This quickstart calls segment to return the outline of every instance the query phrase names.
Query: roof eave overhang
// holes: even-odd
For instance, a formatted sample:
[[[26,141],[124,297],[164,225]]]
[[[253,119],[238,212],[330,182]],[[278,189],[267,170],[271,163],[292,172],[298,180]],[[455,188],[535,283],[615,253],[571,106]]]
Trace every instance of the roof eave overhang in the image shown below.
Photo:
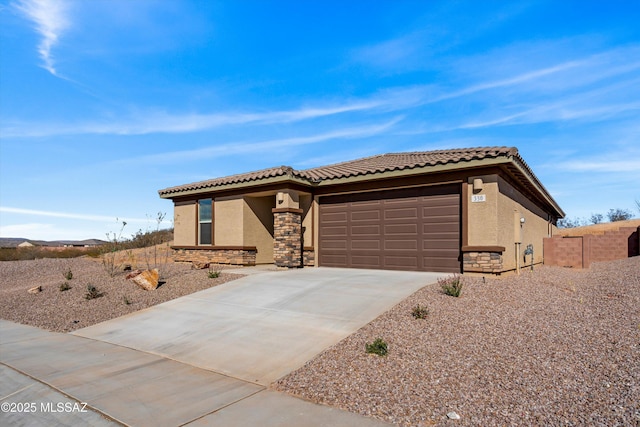
[[[323,187],[356,183],[370,181],[386,179],[408,177],[429,174],[442,173],[496,166],[510,166],[515,169],[515,177],[526,187],[533,188],[536,193],[562,218],[566,215],[548,192],[537,179],[524,167],[520,161],[512,156],[506,157],[502,156],[496,158],[471,160],[462,162],[423,166],[405,169],[358,175],[333,179],[327,179],[320,182],[317,187]]]
[[[186,190],[182,190],[171,192],[159,192],[160,198],[167,199],[172,199],[203,194],[208,194],[220,192],[239,190],[254,188],[258,186],[263,186],[276,184],[289,185],[293,184],[310,187],[314,186],[306,180],[301,178],[289,175],[283,175],[281,176],[271,177],[248,181],[238,182],[211,186],[207,186]]]
[[[315,182],[290,174],[239,182],[209,186],[185,190],[159,192],[160,197],[164,199],[173,199],[185,197],[231,191],[240,191],[268,185],[298,185],[310,188],[320,188],[371,181],[416,176],[428,174],[442,173],[496,166],[501,166],[509,168],[516,179],[520,181],[525,188],[531,189],[554,210],[561,218],[566,215],[536,177],[525,166],[518,156],[501,156],[494,158],[476,159],[472,160],[410,168],[380,172],[363,174],[331,179],[326,179]]]
[[[531,174],[519,159],[511,159],[511,165],[516,168],[518,174],[525,178],[529,184],[533,186],[538,194],[554,209],[560,218],[564,218],[566,215],[562,209],[536,177]]]

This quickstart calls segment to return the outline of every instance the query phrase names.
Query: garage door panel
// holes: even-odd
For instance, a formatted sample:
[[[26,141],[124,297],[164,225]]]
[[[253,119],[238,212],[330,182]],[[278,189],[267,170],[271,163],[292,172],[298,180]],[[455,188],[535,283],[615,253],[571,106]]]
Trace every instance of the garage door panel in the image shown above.
[[[351,212],[350,217],[351,221],[380,221],[380,211],[376,210],[376,211],[367,210],[365,211],[355,212]]]
[[[338,227],[321,227],[321,232],[325,237],[340,236],[346,236],[347,234],[347,226],[342,226]]]
[[[322,266],[337,267],[341,267],[347,264],[347,256],[343,254],[333,254],[335,255],[327,254],[323,254],[320,258],[320,262]]]
[[[446,222],[440,223],[432,223],[428,222],[422,224],[422,233],[425,234],[439,233],[454,234],[459,233],[459,224],[457,223]]]
[[[384,216],[385,220],[404,220],[409,219],[416,220],[418,217],[418,207],[406,207],[404,208],[396,208],[386,209],[384,212]]]
[[[422,246],[423,252],[446,250],[448,249],[457,251],[459,248],[459,244],[458,240],[446,239],[430,239],[422,241]]]
[[[384,232],[385,236],[396,236],[401,235],[416,236],[418,231],[418,224],[394,224],[390,225],[384,225]]]
[[[458,221],[454,222],[452,222],[452,217],[450,216],[430,216],[428,217],[423,217],[422,222],[423,220],[423,224],[436,224],[440,225],[445,224],[452,224],[452,223],[459,227],[459,223]]]
[[[390,250],[394,250],[407,251],[407,250],[415,252],[418,248],[418,241],[414,239],[400,240],[396,240],[384,239],[384,247],[385,251]]]
[[[320,197],[319,258],[319,265],[344,267],[460,272],[460,184],[447,185],[365,193],[359,193]]]
[[[456,215],[458,211],[458,206],[441,206],[439,207],[422,207],[421,214],[423,218],[427,218],[437,216],[443,217],[447,217],[451,218],[451,217]]]
[[[320,249],[327,250],[335,249],[342,250],[346,250],[347,248],[347,244],[346,240],[342,239],[338,240],[324,240],[322,243],[322,248]]]
[[[327,224],[327,223],[336,222],[345,222],[345,224],[347,220],[347,216],[346,212],[323,212],[321,219],[322,223]]]
[[[378,210],[381,205],[381,204],[380,200],[365,200],[367,201],[362,201],[354,202],[350,203],[350,207],[352,211],[367,210]]]
[[[379,239],[374,240],[359,240],[351,241],[350,246],[350,250],[375,250],[377,251],[381,249],[381,243]]]
[[[395,267],[405,269],[414,270],[418,268],[418,258],[414,256],[415,257],[400,256],[396,257],[392,256],[384,256],[384,268],[391,268]]]
[[[455,241],[457,245],[460,239],[456,236],[454,237],[453,238],[451,233],[439,232],[435,232],[431,233],[423,233],[423,241],[428,241],[435,240],[439,241],[446,240]]]
[[[366,225],[362,226],[351,226],[351,236],[380,236],[380,225]]]
[[[352,267],[361,268],[379,268],[381,260],[381,256],[371,255],[352,255],[350,258]]]

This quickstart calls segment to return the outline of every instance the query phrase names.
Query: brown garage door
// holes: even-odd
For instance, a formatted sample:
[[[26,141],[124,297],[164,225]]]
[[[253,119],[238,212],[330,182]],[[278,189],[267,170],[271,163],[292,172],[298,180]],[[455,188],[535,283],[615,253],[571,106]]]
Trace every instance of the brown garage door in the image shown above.
[[[460,184],[446,185],[330,196],[321,197],[319,201],[319,265],[334,267],[409,270],[447,272],[460,272]]]

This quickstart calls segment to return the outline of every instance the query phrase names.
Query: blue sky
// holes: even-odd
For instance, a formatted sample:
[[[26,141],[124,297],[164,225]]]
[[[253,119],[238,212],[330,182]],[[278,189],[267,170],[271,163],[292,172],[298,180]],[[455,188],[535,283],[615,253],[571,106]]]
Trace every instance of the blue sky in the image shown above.
[[[585,217],[614,208],[628,209],[638,216],[634,201],[640,197],[640,1],[532,1],[528,2],[426,1],[277,1],[17,0],[0,3],[0,236],[51,240],[99,238],[119,229],[116,219],[128,221],[123,236],[154,227],[156,212],[172,213],[172,203],[157,197],[160,188],[285,164],[301,169],[383,153],[481,146],[515,146],[569,217]]]

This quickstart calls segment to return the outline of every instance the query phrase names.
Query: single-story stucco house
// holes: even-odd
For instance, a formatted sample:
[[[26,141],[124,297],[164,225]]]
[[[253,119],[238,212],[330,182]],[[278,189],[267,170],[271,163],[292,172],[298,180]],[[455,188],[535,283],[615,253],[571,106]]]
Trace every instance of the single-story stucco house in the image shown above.
[[[528,255],[536,264],[543,261],[543,238],[552,236],[557,220],[565,214],[513,147],[481,147],[472,148],[385,154],[304,170],[283,166],[167,188],[159,191],[160,197],[174,202],[174,247],[176,260],[246,265],[274,264],[280,267],[315,266],[453,272],[500,273],[517,269]]]

